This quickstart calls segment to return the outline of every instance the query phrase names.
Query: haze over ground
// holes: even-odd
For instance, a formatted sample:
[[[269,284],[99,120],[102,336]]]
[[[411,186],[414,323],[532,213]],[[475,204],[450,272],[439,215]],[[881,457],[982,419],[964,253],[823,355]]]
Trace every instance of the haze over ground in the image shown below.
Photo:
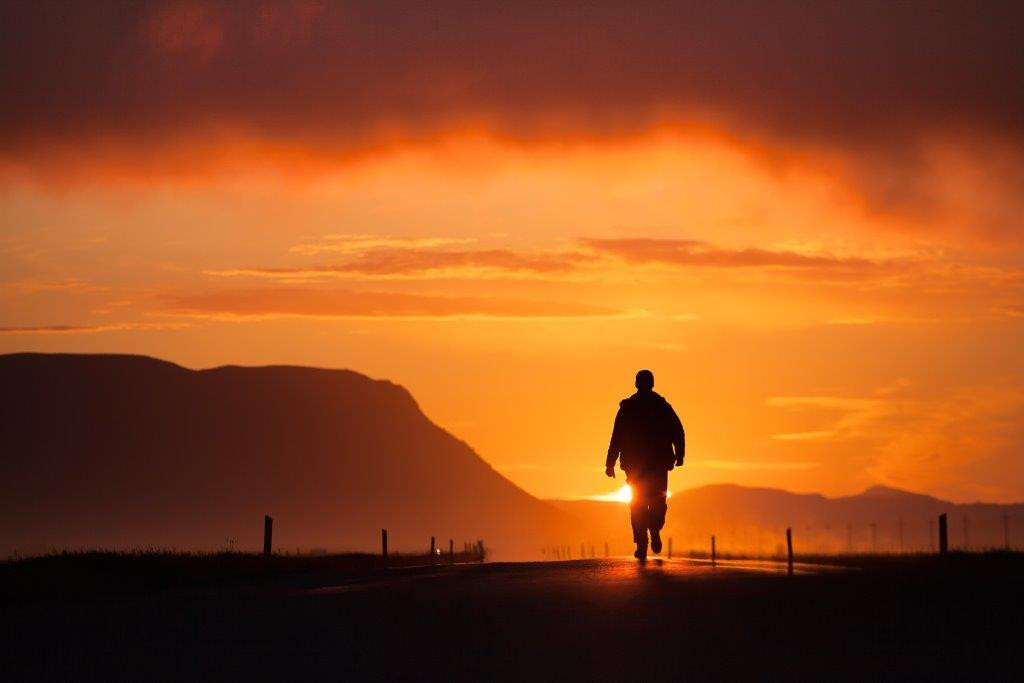
[[[141,356],[1,354],[0,439],[5,451],[0,463],[0,556],[41,554],[56,550],[106,549],[253,550],[261,546],[263,515],[275,517],[275,547],[282,551],[379,552],[380,528],[388,528],[390,551],[425,553],[432,535],[445,553],[450,539],[460,551],[464,542],[485,541],[491,559],[548,559],[593,556],[630,554],[626,505],[620,502],[541,501],[524,492],[494,470],[462,440],[429,422],[404,388],[347,371],[296,367],[226,367],[197,371]],[[707,549],[709,535],[717,534],[719,553],[778,553],[787,527],[793,527],[800,553],[934,551],[936,516],[949,514],[953,548],[988,549],[1023,543],[1024,505],[954,505],[933,498],[877,487],[854,497],[835,499],[732,486],[706,486],[673,494],[665,537],[674,539],[677,553]]]
[[[959,501],[1019,501],[1024,491],[1024,204],[1024,107],[1019,2],[695,3],[522,3],[497,8],[472,2],[254,3],[167,0],[142,3],[5,3],[0,11],[0,86],[7,97],[0,118],[0,351],[141,352],[199,369],[228,364],[290,364],[352,369],[408,387],[430,419],[474,445],[500,473],[539,498],[587,497],[614,489],[600,472],[616,401],[630,392],[633,372],[648,366],[687,426],[691,455],[678,479],[688,486],[728,482],[840,496],[882,484]]]

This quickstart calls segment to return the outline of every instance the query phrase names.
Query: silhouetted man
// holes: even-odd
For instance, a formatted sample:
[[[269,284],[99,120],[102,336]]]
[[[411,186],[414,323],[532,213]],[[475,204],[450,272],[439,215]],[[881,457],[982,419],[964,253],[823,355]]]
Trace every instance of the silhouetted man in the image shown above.
[[[615,421],[606,462],[606,475],[615,478],[615,465],[617,458],[632,489],[630,514],[637,559],[646,560],[649,530],[651,550],[659,554],[662,548],[660,532],[665,523],[668,471],[683,464],[685,453],[685,434],[681,422],[669,403],[661,396],[653,391],[654,377],[650,370],[640,370],[635,377],[636,393],[621,402]]]

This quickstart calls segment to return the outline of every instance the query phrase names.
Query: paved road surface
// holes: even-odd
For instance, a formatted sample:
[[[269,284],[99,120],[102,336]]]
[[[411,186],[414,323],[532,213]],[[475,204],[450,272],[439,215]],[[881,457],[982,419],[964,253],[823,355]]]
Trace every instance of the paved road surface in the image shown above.
[[[642,567],[630,557],[566,562],[408,568],[353,580],[310,585],[295,581],[230,588],[194,590],[72,604],[10,608],[4,611],[5,656],[14,680],[188,680],[429,679],[526,680],[834,679],[864,675],[874,679],[977,676],[1015,661],[1020,634],[1018,588],[1008,596],[997,580],[973,582],[959,575],[816,570],[813,566],[790,578],[779,565],[729,564],[717,567],[685,560],[651,561]]]

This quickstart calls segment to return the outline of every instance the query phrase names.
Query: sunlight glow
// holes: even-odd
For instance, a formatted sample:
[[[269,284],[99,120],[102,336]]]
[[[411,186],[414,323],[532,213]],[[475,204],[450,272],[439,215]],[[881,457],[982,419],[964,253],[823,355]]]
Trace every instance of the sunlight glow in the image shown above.
[[[593,496],[589,499],[604,502],[611,502],[630,503],[632,499],[632,490],[629,484],[624,484],[622,487],[610,493]],[[670,498],[672,494],[670,491],[666,491],[666,498]]]
[[[632,496],[632,488],[627,484],[625,484],[615,491],[610,493],[592,497],[595,500],[609,502],[616,502],[627,503],[631,502]]]

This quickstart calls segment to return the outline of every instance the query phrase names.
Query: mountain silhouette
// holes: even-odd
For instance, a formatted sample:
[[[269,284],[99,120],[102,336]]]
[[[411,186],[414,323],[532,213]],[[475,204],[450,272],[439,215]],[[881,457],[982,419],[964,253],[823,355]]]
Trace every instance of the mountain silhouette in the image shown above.
[[[674,537],[678,550],[707,549],[713,533],[722,552],[780,553],[787,526],[793,529],[795,546],[803,552],[872,552],[929,551],[935,546],[937,516],[943,513],[948,515],[950,548],[975,550],[1005,547],[1007,533],[1014,548],[1024,542],[1024,504],[1005,505],[986,503],[957,504],[930,496],[878,485],[852,496],[827,498],[819,494],[797,494],[776,489],[747,487],[731,484],[717,484],[674,492],[669,501],[668,521],[663,536]],[[550,503],[581,520],[593,535],[616,537],[626,522],[626,506],[619,503],[555,499]]]
[[[0,553],[34,553],[57,548],[105,548],[255,549],[261,546],[264,513],[275,518],[275,548],[377,551],[381,527],[387,527],[392,550],[424,552],[433,534],[445,551],[450,538],[461,551],[463,542],[481,539],[502,558],[537,553],[545,536],[563,536],[571,521],[567,515],[527,494],[493,470],[471,448],[429,421],[405,388],[353,372],[299,367],[224,367],[195,371],[149,357],[122,355],[13,354],[0,356],[3,419],[0,423]]]

